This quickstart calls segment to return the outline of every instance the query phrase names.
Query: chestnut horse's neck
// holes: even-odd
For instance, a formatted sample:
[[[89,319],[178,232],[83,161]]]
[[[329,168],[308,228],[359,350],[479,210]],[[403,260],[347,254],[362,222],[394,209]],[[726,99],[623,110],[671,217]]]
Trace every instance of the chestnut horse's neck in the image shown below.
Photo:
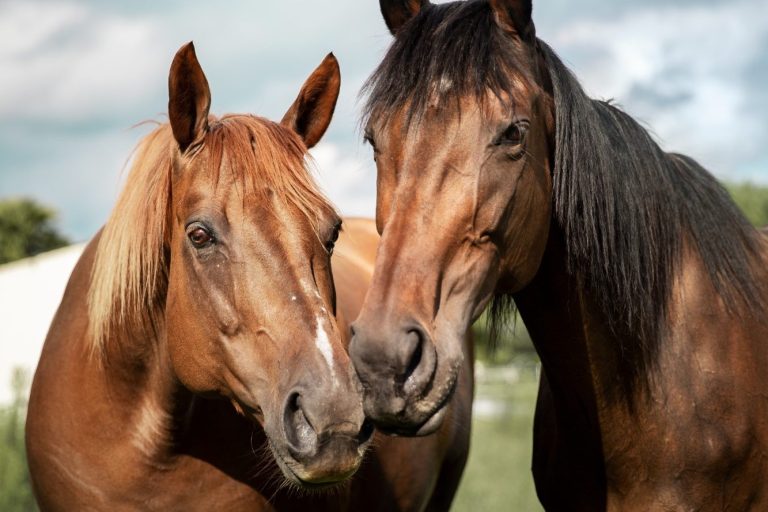
[[[111,430],[111,441],[113,445],[122,442],[126,444],[125,454],[132,453],[141,459],[134,462],[160,468],[167,467],[173,463],[174,453],[193,404],[193,397],[178,381],[173,373],[165,337],[165,326],[162,314],[157,314],[151,328],[114,331],[108,341],[95,352],[88,336],[77,337],[78,342],[66,348],[76,353],[85,354],[79,364],[81,375],[94,398],[87,403],[94,405],[113,402],[121,404],[111,416],[112,421],[103,423],[100,427],[107,435]],[[90,274],[95,252],[101,237],[100,232],[87,248],[76,270],[78,274]],[[85,309],[83,303],[76,306]]]
[[[127,404],[124,432],[132,432],[132,443],[145,458],[145,462],[160,466],[172,463],[174,452],[184,434],[184,421],[188,418],[193,405],[193,396],[179,383],[172,370],[164,334],[165,325],[155,325],[157,333],[135,334],[123,334],[105,343],[103,361],[94,361],[95,371],[103,373],[104,383],[104,392],[111,396],[119,396],[121,404]]]

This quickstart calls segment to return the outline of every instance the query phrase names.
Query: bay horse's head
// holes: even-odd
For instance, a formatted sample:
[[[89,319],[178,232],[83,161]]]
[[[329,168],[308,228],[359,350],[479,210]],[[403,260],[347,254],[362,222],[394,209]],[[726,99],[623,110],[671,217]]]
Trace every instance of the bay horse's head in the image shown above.
[[[231,115],[218,119],[209,116],[210,90],[191,43],[177,52],[169,76],[169,126],[161,126],[138,151],[133,169],[141,174],[142,160],[158,173],[146,177],[156,191],[138,199],[135,216],[118,207],[104,232],[101,242],[122,236],[120,229],[142,236],[160,235],[154,243],[160,264],[147,264],[151,256],[140,256],[137,265],[158,282],[153,289],[125,294],[127,304],[138,294],[138,309],[157,301],[171,366],[180,383],[196,394],[229,399],[238,411],[262,425],[277,463],[288,479],[305,486],[332,484],[348,477],[358,468],[372,429],[365,423],[359,384],[345,349],[345,341],[337,326],[330,258],[341,224],[338,214],[317,189],[306,167],[307,149],[319,140],[330,122],[339,92],[340,76],[336,59],[330,54],[310,76],[280,124],[250,115]],[[164,212],[158,225],[141,234],[145,218],[159,217],[158,211]],[[139,177],[132,174],[124,197],[129,197],[131,184]],[[139,226],[124,225],[133,219]]]
[[[553,127],[551,101],[537,55],[530,0],[483,0],[432,5],[426,0],[380,0],[383,16],[395,39],[386,56],[367,84],[366,137],[373,147],[378,170],[376,221],[381,237],[373,280],[360,316],[355,323],[350,355],[365,388],[364,409],[380,428],[401,434],[424,434],[434,431],[440,424],[457,379],[462,357],[461,339],[495,294],[515,292],[530,282],[536,273],[545,248],[550,222],[552,183],[549,171]]]

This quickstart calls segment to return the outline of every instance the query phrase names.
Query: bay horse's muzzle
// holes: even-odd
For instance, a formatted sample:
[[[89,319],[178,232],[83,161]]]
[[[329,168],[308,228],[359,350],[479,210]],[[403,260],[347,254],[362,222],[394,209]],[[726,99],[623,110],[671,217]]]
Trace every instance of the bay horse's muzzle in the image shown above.
[[[438,427],[442,418],[432,418],[444,404],[425,410],[423,404],[428,402],[434,388],[438,357],[434,343],[425,329],[415,322],[400,324],[406,326],[387,331],[385,323],[379,329],[370,329],[358,321],[353,328],[353,335],[349,351],[353,364],[364,387],[364,409],[367,416],[372,419],[378,428],[386,433],[406,435],[426,435]]]

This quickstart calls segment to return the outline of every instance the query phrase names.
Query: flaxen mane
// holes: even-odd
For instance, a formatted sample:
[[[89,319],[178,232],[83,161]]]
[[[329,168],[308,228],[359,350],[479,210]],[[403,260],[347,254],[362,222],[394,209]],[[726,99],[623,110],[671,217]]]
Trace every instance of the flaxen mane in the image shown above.
[[[626,387],[645,382],[663,337],[674,276],[678,275],[686,245],[697,251],[705,269],[722,299],[735,313],[766,304],[753,275],[761,239],[716,180],[689,157],[665,153],[633,118],[609,103],[590,99],[564,64],[546,44],[537,39],[536,44],[552,82],[556,127],[553,204],[555,219],[565,237],[569,270],[598,302],[612,331],[617,333]],[[520,70],[520,50],[494,21],[492,10],[485,0],[429,5],[402,27],[387,54],[366,84],[367,100],[363,118],[388,116],[407,106],[419,117],[439,81],[450,80],[452,97],[471,95],[482,104],[489,91],[501,98],[515,98],[514,72],[530,83],[533,70]],[[497,297],[492,308],[492,331],[514,305],[510,297]]]
[[[173,162],[177,147],[169,125],[164,123],[141,141],[136,150],[126,184],[99,238],[88,297],[91,345],[96,351],[117,333],[134,329],[152,330],[158,326],[167,286],[169,219]],[[270,192],[302,211],[315,229],[321,214],[332,210],[332,206],[318,190],[308,169],[310,163],[305,146],[299,137],[290,130],[270,121],[253,116],[230,115],[217,120],[211,117],[210,128],[200,151],[180,158],[194,158],[204,150],[208,155],[211,172],[220,173],[224,158],[238,176],[243,192],[243,200],[259,200],[252,195]]]

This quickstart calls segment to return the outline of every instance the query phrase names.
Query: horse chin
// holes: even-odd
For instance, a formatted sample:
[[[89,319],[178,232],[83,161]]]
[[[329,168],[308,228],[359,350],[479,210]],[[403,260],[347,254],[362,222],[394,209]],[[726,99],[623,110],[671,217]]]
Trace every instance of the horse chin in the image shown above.
[[[299,462],[288,456],[281,455],[281,454],[270,441],[270,446],[275,460],[284,477],[286,482],[289,487],[294,487],[306,491],[322,493],[324,491],[329,491],[345,484],[355,474],[359,467],[362,460],[362,455],[356,464],[345,471],[324,475],[314,475],[310,476]],[[368,443],[360,448],[361,453],[364,453]]]

